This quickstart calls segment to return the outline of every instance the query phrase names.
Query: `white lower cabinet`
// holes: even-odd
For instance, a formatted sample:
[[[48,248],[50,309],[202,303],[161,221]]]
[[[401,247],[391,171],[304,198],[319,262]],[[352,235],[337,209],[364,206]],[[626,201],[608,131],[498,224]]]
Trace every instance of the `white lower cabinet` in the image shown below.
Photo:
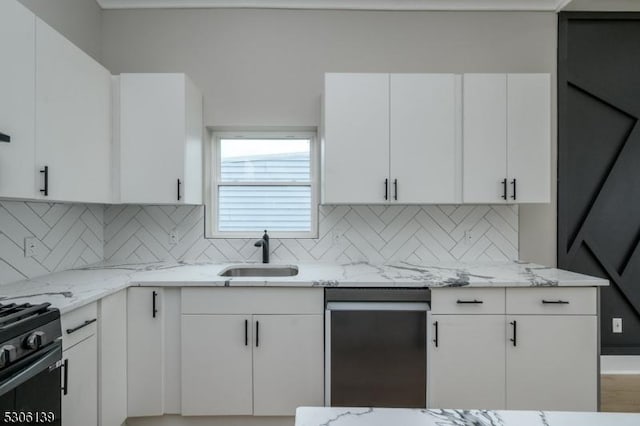
[[[252,415],[252,361],[251,316],[235,315],[182,315],[182,415]]]
[[[598,376],[597,317],[592,315],[511,315],[507,317],[509,339],[513,339],[515,330],[515,342],[510,340],[507,347],[506,364],[507,409],[519,410],[596,411],[598,402]]]
[[[182,290],[182,411],[182,415],[226,415],[293,416],[298,406],[320,406],[324,404],[323,289],[212,289],[190,288]]]
[[[127,411],[129,417],[164,415],[164,306],[163,289],[147,287],[129,288],[127,296],[127,395],[128,406]]]
[[[253,376],[254,388],[253,415],[258,416],[292,416],[298,406],[323,405],[323,384],[324,380],[323,367],[323,315],[254,315],[255,324],[259,331],[254,340],[253,359]]]
[[[505,326],[504,315],[432,315],[432,338],[430,358],[431,372],[429,376],[430,390],[428,394],[429,406],[435,408],[488,409],[505,409]]]
[[[466,289],[432,289],[432,310],[439,313],[431,316],[431,331],[432,341],[429,351],[429,407],[436,408],[583,411],[598,411],[598,341],[597,288],[523,288],[472,290],[472,297],[465,296]],[[497,292],[501,292],[502,304],[493,303],[500,299]],[[467,315],[459,312],[475,312]]]
[[[84,340],[67,349],[63,353],[63,362],[64,368],[62,382],[62,426],[86,426],[97,425],[98,419],[98,391],[97,338],[94,334]]]
[[[126,421],[127,415],[127,323],[126,290],[119,292],[101,299],[99,306],[99,319],[98,323],[99,343],[99,425],[104,426],[120,426]]]

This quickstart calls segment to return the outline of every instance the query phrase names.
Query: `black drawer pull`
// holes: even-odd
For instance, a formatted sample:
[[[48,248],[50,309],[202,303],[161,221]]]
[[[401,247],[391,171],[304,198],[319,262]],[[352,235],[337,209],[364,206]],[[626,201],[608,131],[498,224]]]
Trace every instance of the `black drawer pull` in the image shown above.
[[[398,181],[396,178],[394,181],[394,200],[397,201],[398,199]]]
[[[475,299],[473,300],[462,300],[458,299],[456,303],[459,304],[483,304],[483,302],[484,301]]]
[[[181,194],[181,180],[179,179],[177,179],[177,200],[180,201],[182,197]]]
[[[95,318],[91,320],[86,320],[85,322],[78,326],[73,328],[66,329],[66,332],[67,334],[71,334],[93,323],[97,321],[97,318]]]
[[[63,385],[62,387],[63,395],[67,395],[68,393],[68,371],[69,367],[68,366],[69,364],[68,359],[65,359],[63,364],[63,368],[64,372],[63,373]]]
[[[245,319],[244,328],[245,326],[244,330],[245,334],[245,338],[244,343],[245,341],[245,346],[248,346],[248,321],[249,320]]]
[[[389,185],[389,181],[388,178],[384,180],[385,192],[384,199],[387,200],[388,200]]]
[[[436,348],[437,348],[439,343],[438,328],[438,321],[436,321],[433,323],[434,327],[434,337],[433,342]]]
[[[158,293],[155,291],[153,291],[152,294],[152,317],[155,318],[158,312],[157,305],[157,297]]]
[[[503,189],[503,193],[502,198],[503,200],[507,200],[507,180],[506,178],[502,180]]]
[[[259,321],[256,321],[256,347],[259,347]]]
[[[510,197],[514,200],[518,199],[517,198],[516,192],[517,188],[517,180],[514,178],[511,183],[512,185],[513,191],[513,195]]]
[[[45,167],[39,171],[44,175],[44,188],[39,190],[44,196],[48,196],[49,176],[48,170],[48,166],[43,166]]]
[[[510,340],[513,344],[514,347],[517,346],[517,321],[514,320],[513,322],[509,322],[511,323],[509,324],[513,326],[513,338],[510,338]]]
[[[11,142],[11,137],[8,135],[1,132],[0,133],[0,142],[4,142],[9,143]]]
[[[559,300],[542,300],[542,303],[545,304],[567,304],[571,303],[569,301]]]

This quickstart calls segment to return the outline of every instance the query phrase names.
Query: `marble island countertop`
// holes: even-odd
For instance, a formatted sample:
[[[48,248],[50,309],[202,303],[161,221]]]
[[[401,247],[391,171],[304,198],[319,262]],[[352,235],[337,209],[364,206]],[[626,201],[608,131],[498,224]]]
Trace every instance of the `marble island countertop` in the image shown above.
[[[524,262],[444,263],[421,265],[401,262],[378,265],[362,262],[343,264],[313,263],[295,263],[299,270],[297,276],[285,277],[223,277],[218,274],[234,264],[191,262],[158,262],[154,263],[103,263],[56,273],[0,286],[0,303],[13,302],[43,303],[48,301],[64,313],[130,286],[163,286],[288,287],[523,287],[550,286],[607,286],[609,281],[571,272]]]
[[[576,426],[603,426],[607,425],[624,426],[636,426],[640,424],[640,414],[613,413],[565,412],[537,411],[505,411],[434,409],[347,408],[334,407],[302,407],[297,409],[296,415],[295,426],[387,426],[391,425],[414,426]]]

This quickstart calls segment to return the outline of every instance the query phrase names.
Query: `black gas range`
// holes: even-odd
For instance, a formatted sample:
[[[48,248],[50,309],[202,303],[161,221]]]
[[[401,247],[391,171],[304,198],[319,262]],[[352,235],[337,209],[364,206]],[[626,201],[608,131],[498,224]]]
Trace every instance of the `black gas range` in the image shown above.
[[[0,304],[0,424],[10,424],[31,425],[42,424],[61,425],[61,381],[62,349],[60,315],[58,310],[50,307],[48,303],[35,305],[27,304]]]

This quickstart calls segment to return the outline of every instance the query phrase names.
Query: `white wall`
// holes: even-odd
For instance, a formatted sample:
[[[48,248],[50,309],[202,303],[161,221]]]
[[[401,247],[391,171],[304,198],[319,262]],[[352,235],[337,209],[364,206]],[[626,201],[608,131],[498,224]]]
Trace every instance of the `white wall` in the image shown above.
[[[103,10],[103,58],[106,66],[114,72],[187,72],[205,93],[205,124],[212,126],[306,126],[319,124],[323,73],[329,72],[550,72],[555,80],[556,60],[557,20],[555,13],[533,12],[405,12],[193,9],[183,10]],[[550,205],[520,208],[520,258],[555,266],[555,201]],[[555,86],[553,100],[553,182],[555,182]]]
[[[18,0],[30,9],[40,18],[66,37],[96,60],[101,61],[101,9],[95,0]]]

